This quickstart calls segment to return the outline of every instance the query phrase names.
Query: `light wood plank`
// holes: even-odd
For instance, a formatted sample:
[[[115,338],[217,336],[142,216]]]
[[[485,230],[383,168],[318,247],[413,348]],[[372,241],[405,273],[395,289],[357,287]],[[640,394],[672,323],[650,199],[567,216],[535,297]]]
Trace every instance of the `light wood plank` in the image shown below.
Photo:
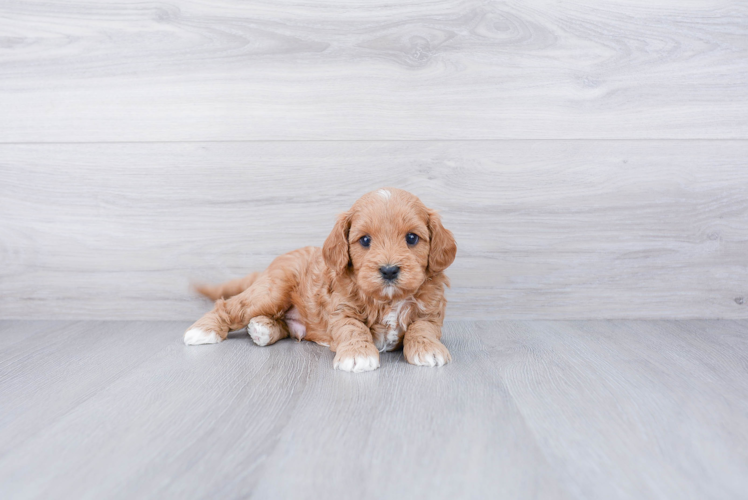
[[[0,458],[7,457],[13,450],[34,437],[43,429],[75,408],[151,357],[154,352],[175,341],[156,335],[138,335],[146,325],[135,323],[38,322],[0,322],[0,400],[5,411],[0,412]],[[132,336],[137,336],[139,341],[133,342]]]
[[[180,336],[188,323],[82,323],[76,340],[55,358],[56,374],[45,358],[25,356],[22,368],[4,374],[0,388],[5,408],[22,412],[26,420],[16,419],[6,425],[4,434],[20,431],[27,439],[0,457],[0,489],[7,498],[236,498],[251,490],[267,454],[274,446],[323,348],[309,343],[283,342],[268,350],[254,346],[245,332],[235,332],[224,344],[199,348],[183,346]],[[105,387],[82,399],[79,395],[85,385],[98,384],[101,372],[110,372]],[[67,412],[49,412],[56,402],[65,400],[69,407]],[[90,343],[90,334],[95,331],[102,337],[98,344],[110,346],[104,350]],[[138,365],[136,370],[123,371],[113,368],[123,364]],[[51,406],[40,404],[53,393]],[[33,410],[26,407],[29,396],[34,400]],[[36,427],[34,432],[26,434],[32,425]]]
[[[564,486],[581,498],[617,498],[742,499],[748,489],[748,380],[745,376],[748,347],[748,322],[687,321],[683,322],[538,322],[481,324],[476,333],[495,355],[495,365],[524,419],[544,450],[544,456],[565,479]]]
[[[9,498],[332,498],[487,498],[740,499],[748,488],[748,381],[745,377],[748,321],[447,322],[444,337],[455,361],[440,370],[409,366],[398,352],[384,354],[380,370],[362,375],[333,371],[331,352],[320,346],[285,339],[272,347],[254,347],[244,332],[234,332],[224,344],[186,348],[179,339],[185,322],[78,322],[74,324],[0,322],[0,404],[0,436],[26,436],[0,456],[0,491]],[[19,331],[29,343],[25,346],[1,341]]]
[[[175,1],[168,4],[132,3],[110,0],[95,3],[77,1],[13,2],[0,6],[0,142],[333,139],[680,138],[748,138],[748,12],[745,2],[704,0],[647,2],[640,0],[560,3],[553,1],[487,3],[480,0],[415,0],[407,2],[311,2]]]
[[[567,498],[504,391],[495,392],[501,381],[486,375],[491,366],[477,339],[465,328],[449,328],[449,347],[462,364],[439,370],[426,370],[406,364],[399,354],[385,354],[381,371],[358,375],[332,370],[332,352],[320,346],[286,340],[266,349],[253,346],[246,335],[237,334],[221,345],[196,347],[178,345],[182,325],[133,323],[128,336],[148,359],[136,370],[124,375],[35,434],[32,438],[0,460],[0,488],[15,498],[43,498],[53,495],[80,498],[277,498],[344,497],[382,498],[455,498],[478,498],[505,493],[517,498]],[[164,341],[167,331],[175,346],[155,350],[139,340],[152,335]],[[31,372],[36,360],[27,358],[26,371]],[[122,356],[115,348],[107,352],[112,359]],[[17,406],[21,392],[10,403]],[[291,451],[298,456],[284,458]]]
[[[268,460],[252,498],[296,498],[301,491],[308,498],[357,498],[366,499],[399,498],[447,499],[526,498],[550,499],[571,498],[554,470],[548,467],[543,453],[508,394],[491,358],[469,324],[447,324],[443,340],[453,356],[455,362],[441,369],[420,369],[405,362],[401,352],[383,354],[379,371],[361,376],[343,376],[330,368],[333,358],[332,352],[320,358],[320,366],[304,394],[278,445]]]
[[[19,344],[25,345],[29,343],[29,339],[39,335],[54,334],[58,331],[64,330],[71,325],[74,321],[36,321],[20,320],[16,321],[0,320],[0,365],[6,361],[8,357],[16,355],[15,347]]]
[[[453,283],[448,311],[449,318],[748,318],[748,141],[509,141],[469,142],[251,143],[50,145],[0,146],[0,318],[172,319],[193,320],[210,306],[189,292],[189,280],[220,281],[264,268],[276,255],[307,245],[321,245],[337,215],[363,193],[390,184],[419,194],[427,205],[438,208],[458,240],[458,258],[448,271]]]

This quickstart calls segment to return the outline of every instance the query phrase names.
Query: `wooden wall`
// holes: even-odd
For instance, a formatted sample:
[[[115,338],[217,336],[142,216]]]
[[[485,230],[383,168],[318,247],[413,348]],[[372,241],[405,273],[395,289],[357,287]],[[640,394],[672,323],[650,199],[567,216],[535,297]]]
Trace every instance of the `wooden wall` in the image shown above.
[[[409,189],[439,211],[458,238],[458,259],[451,269],[449,318],[748,318],[748,3],[733,1],[504,2],[412,0],[408,2],[207,0],[144,3],[72,1],[0,4],[0,318],[193,319],[210,305],[188,292],[189,280],[224,280],[261,268],[280,252],[323,241],[335,217],[363,193],[387,185]]]

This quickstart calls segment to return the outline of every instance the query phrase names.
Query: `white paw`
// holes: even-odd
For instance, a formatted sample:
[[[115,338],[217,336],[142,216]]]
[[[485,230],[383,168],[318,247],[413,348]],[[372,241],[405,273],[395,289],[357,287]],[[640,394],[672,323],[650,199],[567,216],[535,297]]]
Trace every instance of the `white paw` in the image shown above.
[[[203,330],[199,328],[192,328],[185,333],[183,340],[186,345],[214,344],[222,341],[223,340],[216,332]]]
[[[339,360],[334,363],[334,368],[344,371],[357,373],[375,370],[380,366],[379,358],[374,356],[357,356],[355,357],[345,357]]]
[[[256,345],[261,346],[267,346],[271,340],[269,327],[255,322],[252,319],[247,327],[248,333]]]
[[[445,365],[447,361],[441,353],[435,352],[437,353],[423,353],[414,355],[411,361],[412,364],[420,366],[439,367]]]

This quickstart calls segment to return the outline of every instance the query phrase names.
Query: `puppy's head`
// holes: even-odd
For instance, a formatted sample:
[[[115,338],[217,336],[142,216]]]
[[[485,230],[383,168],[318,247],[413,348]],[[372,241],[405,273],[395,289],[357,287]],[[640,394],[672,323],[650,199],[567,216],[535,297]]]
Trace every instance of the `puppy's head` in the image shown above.
[[[393,188],[386,188],[366,194],[356,202],[348,212],[341,214],[323,246],[323,256],[328,267],[340,273],[349,269],[359,288],[370,297],[384,300],[412,294],[419,288],[429,275],[443,271],[453,262],[456,254],[456,244],[452,233],[444,228],[437,213],[429,209],[415,196],[405,191]]]

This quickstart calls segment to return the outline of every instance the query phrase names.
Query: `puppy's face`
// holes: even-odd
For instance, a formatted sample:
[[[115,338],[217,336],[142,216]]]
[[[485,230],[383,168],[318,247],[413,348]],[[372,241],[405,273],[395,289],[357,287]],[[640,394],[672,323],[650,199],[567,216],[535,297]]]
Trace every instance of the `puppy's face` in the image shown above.
[[[325,242],[323,253],[327,266],[341,272],[351,267],[353,277],[360,289],[370,297],[380,300],[387,300],[414,293],[431,273],[441,272],[453,262],[456,252],[456,246],[452,234],[442,226],[438,215],[425,207],[419,199],[410,193],[392,188],[388,188],[369,193],[358,200],[350,210],[340,216],[333,231]]]

